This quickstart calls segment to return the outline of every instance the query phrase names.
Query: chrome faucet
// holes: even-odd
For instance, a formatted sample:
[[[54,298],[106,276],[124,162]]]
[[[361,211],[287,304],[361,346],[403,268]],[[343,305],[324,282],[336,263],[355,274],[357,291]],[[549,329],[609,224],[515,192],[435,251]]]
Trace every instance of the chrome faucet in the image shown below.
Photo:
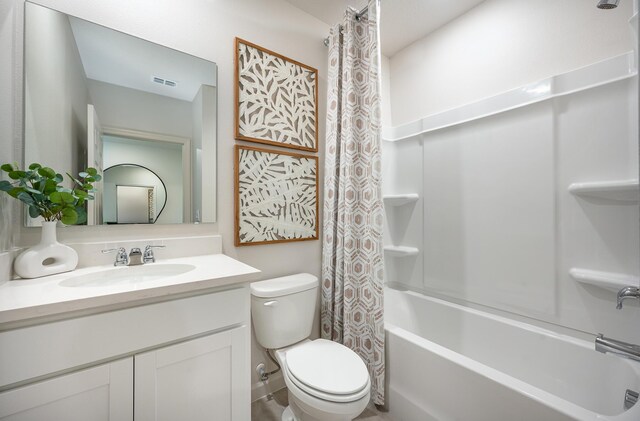
[[[628,358],[636,361],[640,361],[640,346],[604,337],[602,334],[598,334],[595,340],[595,350],[602,353],[612,353],[624,358]]]
[[[623,306],[623,301],[630,298],[635,298],[640,300],[640,288],[632,286],[628,286],[623,288],[618,292],[617,297],[617,303],[616,308],[620,310]]]
[[[141,248],[132,248],[129,254],[129,265],[131,266],[140,265],[144,264],[142,257],[142,253],[140,249]]]
[[[163,245],[147,245],[144,250],[143,263],[154,263],[155,261],[155,257],[153,251],[154,248],[165,248],[165,246]]]
[[[104,254],[109,253],[116,252],[116,258],[114,264],[114,266],[127,266],[129,263],[129,259],[127,255],[126,250],[124,247],[118,247],[120,248],[115,248],[102,250],[103,255]]]

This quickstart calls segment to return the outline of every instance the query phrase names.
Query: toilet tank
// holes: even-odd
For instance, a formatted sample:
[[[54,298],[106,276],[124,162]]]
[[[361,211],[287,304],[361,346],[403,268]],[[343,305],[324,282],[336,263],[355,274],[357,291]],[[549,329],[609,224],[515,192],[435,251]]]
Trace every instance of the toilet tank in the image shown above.
[[[318,278],[308,273],[303,273],[251,283],[251,314],[257,341],[263,347],[269,349],[279,349],[304,340],[311,334],[315,313],[318,288]]]

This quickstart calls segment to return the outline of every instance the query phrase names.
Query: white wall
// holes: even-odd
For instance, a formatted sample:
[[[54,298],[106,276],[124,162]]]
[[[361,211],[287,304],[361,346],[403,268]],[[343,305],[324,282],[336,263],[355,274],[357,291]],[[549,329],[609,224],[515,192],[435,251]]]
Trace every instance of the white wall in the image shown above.
[[[238,36],[317,68],[319,72],[319,137],[320,177],[323,169],[326,86],[326,48],[321,42],[328,32],[329,26],[282,0],[188,0],[180,2],[173,0],[115,0],[107,2],[96,0],[39,0],[37,3],[218,63],[218,138],[217,153],[218,195],[218,222],[214,224],[123,227],[66,227],[58,236],[64,241],[89,241],[193,235],[217,232],[222,233],[224,253],[262,270],[264,278],[299,272],[307,272],[320,276],[321,241],[311,241],[237,248],[233,246],[233,146],[236,142],[233,138],[233,70],[234,37]],[[6,114],[14,118],[21,109],[21,38],[22,0],[4,1],[0,9],[9,18],[9,29],[3,28],[1,33],[18,38],[14,48],[0,50],[0,68],[8,67],[4,63],[12,63],[13,78],[2,76],[2,92],[14,92],[12,101],[0,100],[0,116]],[[19,228],[18,244],[32,244],[38,240],[38,230]],[[14,124],[7,138],[14,139],[19,138],[20,125]],[[254,347],[253,362],[266,358]],[[0,45],[6,45],[9,41],[1,40]],[[15,224],[20,225],[19,218],[14,218]]]
[[[638,76],[424,134],[409,140],[385,144],[385,194],[420,192],[420,200],[414,205],[388,210],[386,242],[418,247],[422,252],[414,258],[386,259],[388,280],[451,299],[567,328],[574,335],[602,333],[638,344],[640,337],[637,322],[640,312],[638,303],[628,303],[623,311],[615,310],[615,293],[578,283],[567,274],[572,267],[640,276],[640,234],[638,206],[577,198],[567,191],[570,183],[638,178]],[[635,48],[629,24],[633,2],[622,2],[615,11],[598,11],[594,2],[542,0],[537,2],[489,0],[390,58],[390,91],[393,126],[399,125],[624,53]]]
[[[595,8],[596,1],[576,0],[489,0],[399,52],[390,59],[392,116],[394,127],[440,111],[468,103],[554,75],[566,72],[632,50],[634,39],[628,29],[628,21],[633,9],[631,0],[621,1],[618,9],[606,11]]]
[[[90,101],[85,74],[75,40],[67,17],[47,9],[30,5],[26,23],[28,36],[25,41],[25,67],[27,71],[25,78],[25,142],[27,146],[25,150],[26,165],[35,162],[51,167],[63,174],[68,171],[75,174],[79,171],[78,163],[86,161],[87,123],[87,105]]]

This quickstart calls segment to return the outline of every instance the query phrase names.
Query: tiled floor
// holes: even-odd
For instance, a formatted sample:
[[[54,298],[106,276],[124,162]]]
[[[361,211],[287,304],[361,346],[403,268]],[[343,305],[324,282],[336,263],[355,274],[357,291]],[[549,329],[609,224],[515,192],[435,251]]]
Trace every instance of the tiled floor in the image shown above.
[[[257,401],[252,404],[252,421],[280,421],[282,413],[288,404],[287,391],[286,388],[278,391],[273,394],[271,399],[263,398]],[[388,415],[377,410],[373,404],[370,404],[360,416],[356,418],[356,420],[363,421],[393,421]]]

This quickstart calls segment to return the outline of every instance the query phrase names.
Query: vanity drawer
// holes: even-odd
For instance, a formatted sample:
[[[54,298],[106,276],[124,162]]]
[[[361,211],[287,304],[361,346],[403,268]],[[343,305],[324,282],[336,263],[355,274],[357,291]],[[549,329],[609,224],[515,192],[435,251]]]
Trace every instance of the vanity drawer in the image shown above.
[[[229,290],[135,307],[7,331],[0,333],[0,388],[20,382],[110,360],[228,327],[248,324],[250,315],[249,292],[247,286]]]

